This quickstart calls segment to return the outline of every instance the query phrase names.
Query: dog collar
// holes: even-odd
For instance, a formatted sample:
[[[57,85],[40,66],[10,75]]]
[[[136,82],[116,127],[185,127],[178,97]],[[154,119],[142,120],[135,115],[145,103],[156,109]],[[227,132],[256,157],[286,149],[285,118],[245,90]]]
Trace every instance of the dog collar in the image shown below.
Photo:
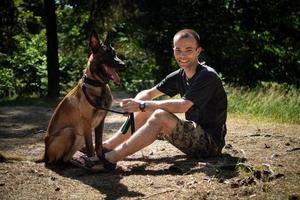
[[[96,80],[95,80],[88,78],[87,74],[84,74],[82,78],[83,82],[90,85],[97,87],[101,87],[107,84],[107,83]]]

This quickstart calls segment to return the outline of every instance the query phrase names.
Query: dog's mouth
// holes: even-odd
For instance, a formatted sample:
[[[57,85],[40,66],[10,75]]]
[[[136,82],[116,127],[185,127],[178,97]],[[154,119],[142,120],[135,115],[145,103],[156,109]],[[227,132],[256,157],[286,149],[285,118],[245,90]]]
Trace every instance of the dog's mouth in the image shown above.
[[[115,69],[108,66],[104,64],[103,65],[103,66],[109,78],[113,80],[116,85],[120,85],[120,78],[118,74]]]

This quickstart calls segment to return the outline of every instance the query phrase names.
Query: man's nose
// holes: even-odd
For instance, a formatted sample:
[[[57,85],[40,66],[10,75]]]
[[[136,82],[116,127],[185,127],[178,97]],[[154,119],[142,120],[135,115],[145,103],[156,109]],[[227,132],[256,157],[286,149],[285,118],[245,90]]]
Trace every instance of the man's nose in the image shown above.
[[[183,51],[182,50],[179,54],[180,57],[184,57],[188,56],[188,52]]]

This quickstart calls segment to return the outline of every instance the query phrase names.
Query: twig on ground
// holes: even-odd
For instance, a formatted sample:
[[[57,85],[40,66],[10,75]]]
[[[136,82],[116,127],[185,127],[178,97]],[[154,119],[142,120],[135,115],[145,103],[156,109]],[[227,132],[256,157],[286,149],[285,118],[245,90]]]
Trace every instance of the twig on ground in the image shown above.
[[[166,193],[175,191],[175,189],[169,189],[167,190],[166,190],[156,193],[150,195],[140,198],[137,199],[147,199],[152,197],[158,195]]]

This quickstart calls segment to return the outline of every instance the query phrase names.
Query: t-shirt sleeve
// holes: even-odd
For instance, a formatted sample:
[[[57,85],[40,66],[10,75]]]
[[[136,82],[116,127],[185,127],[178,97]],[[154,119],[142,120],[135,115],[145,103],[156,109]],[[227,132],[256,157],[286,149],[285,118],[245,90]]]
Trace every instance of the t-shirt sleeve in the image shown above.
[[[195,81],[187,91],[182,98],[191,101],[201,110],[205,107],[214,94],[217,88],[217,84],[218,78],[216,74],[212,72],[206,71],[204,72],[199,74]]]
[[[159,83],[156,86],[157,89],[163,93],[171,97],[172,97],[178,94],[179,93],[178,86],[177,82],[180,75],[179,70],[177,70],[170,74]]]

